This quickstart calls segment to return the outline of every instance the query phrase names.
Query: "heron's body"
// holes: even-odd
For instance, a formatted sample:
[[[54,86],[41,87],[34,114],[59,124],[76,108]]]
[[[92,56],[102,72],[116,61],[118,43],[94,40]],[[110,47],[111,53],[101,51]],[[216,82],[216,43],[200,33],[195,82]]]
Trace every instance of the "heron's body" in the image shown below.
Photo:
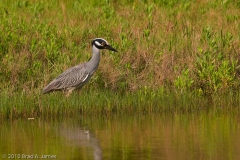
[[[64,90],[68,91],[67,96],[74,90],[79,89],[85,85],[91,78],[94,73],[97,69],[99,65],[100,59],[100,49],[108,49],[117,52],[117,51],[108,44],[107,41],[101,38],[97,38],[92,41],[92,53],[93,53],[92,57],[89,61],[75,66],[70,68],[61,74],[46,86],[43,90],[43,94],[53,91],[60,90]]]

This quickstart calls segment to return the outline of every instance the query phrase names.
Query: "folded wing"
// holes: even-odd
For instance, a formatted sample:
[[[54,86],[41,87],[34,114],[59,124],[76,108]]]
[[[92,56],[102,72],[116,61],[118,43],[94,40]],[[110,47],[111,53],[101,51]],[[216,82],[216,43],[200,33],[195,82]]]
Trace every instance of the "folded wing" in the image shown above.
[[[89,73],[85,70],[84,65],[86,64],[82,64],[80,65],[75,66],[71,68],[70,68],[61,74],[50,83],[43,89],[43,93],[46,94],[44,93],[50,92],[56,90],[64,90],[69,88],[78,87],[85,82],[89,75]]]

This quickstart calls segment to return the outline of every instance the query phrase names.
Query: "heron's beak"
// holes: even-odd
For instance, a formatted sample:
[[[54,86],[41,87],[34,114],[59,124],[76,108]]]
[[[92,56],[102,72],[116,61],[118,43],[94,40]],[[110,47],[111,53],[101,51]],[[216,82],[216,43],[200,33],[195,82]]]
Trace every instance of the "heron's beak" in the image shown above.
[[[104,46],[106,47],[106,49],[116,52],[119,52],[111,46],[109,45]]]

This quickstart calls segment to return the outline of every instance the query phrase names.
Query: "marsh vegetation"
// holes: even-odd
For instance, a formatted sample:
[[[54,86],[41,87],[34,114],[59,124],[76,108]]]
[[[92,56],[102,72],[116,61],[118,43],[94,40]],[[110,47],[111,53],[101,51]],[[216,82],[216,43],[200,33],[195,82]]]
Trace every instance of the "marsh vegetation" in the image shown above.
[[[210,107],[223,108],[227,110],[239,108],[239,86],[240,20],[240,5],[239,1],[230,0],[226,1],[164,1],[139,1],[125,0],[115,1],[111,0],[99,1],[90,0],[86,1],[73,0],[69,1],[57,1],[1,0],[0,5],[0,91],[0,117],[4,118],[40,116],[45,115],[52,116],[56,115],[89,114],[101,113],[108,114],[113,112],[122,113],[132,113],[139,112],[148,113],[162,111],[183,111],[200,110]],[[89,83],[82,90],[73,94],[70,98],[66,99],[62,93],[55,93],[43,96],[41,92],[43,87],[64,70],[81,62],[87,61],[91,56],[91,40],[97,37],[103,37],[119,51],[119,53],[103,52],[99,68]]]

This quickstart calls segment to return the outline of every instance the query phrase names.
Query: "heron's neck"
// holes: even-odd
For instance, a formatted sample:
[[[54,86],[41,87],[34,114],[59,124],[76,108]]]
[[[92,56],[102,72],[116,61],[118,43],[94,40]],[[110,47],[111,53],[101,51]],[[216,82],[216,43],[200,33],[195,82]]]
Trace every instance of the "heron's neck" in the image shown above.
[[[88,67],[86,68],[90,69],[88,71],[93,74],[93,73],[98,67],[100,60],[100,50],[93,45],[92,48],[92,57],[88,63],[87,62]]]

